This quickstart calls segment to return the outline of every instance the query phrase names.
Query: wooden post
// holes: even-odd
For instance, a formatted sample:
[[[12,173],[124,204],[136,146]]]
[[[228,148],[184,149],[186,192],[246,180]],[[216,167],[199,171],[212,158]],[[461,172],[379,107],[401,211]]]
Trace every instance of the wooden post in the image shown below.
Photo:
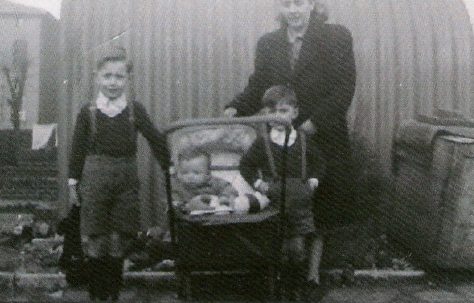
[[[73,115],[71,96],[72,87],[72,83],[70,80],[70,71],[69,66],[73,60],[73,56],[69,47],[68,49],[66,32],[67,30],[66,22],[68,15],[62,16],[61,21],[59,44],[60,64],[60,74],[59,78],[60,84],[59,88],[58,117],[58,189],[58,199],[56,207],[58,215],[62,217],[66,216],[69,204],[69,195],[67,183],[68,173],[68,165],[69,141],[74,118]],[[64,11],[68,12],[65,8]],[[69,2],[64,3],[69,4]]]

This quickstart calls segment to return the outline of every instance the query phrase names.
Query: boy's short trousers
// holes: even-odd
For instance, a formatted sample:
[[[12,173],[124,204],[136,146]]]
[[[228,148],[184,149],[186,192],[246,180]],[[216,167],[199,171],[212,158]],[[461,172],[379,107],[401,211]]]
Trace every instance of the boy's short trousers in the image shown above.
[[[139,187],[139,181],[137,173],[137,166],[135,158],[117,158],[100,155],[93,155],[86,158],[79,189],[81,200],[81,234],[84,236],[92,236],[109,234],[113,231],[128,235],[133,236],[140,230],[140,208],[138,191]]]
[[[308,183],[300,178],[286,178],[286,213],[287,219],[285,231],[285,237],[292,238],[301,235],[311,234],[316,232],[314,221],[313,208],[313,190],[309,187]],[[272,201],[279,201],[280,199],[281,186],[280,182],[274,182],[270,186],[269,196]]]
[[[283,249],[282,247],[283,258],[285,262],[289,262],[291,260],[299,262],[304,262],[308,257],[310,248],[316,236],[314,233],[303,235],[297,235],[290,238],[285,238],[283,241]]]

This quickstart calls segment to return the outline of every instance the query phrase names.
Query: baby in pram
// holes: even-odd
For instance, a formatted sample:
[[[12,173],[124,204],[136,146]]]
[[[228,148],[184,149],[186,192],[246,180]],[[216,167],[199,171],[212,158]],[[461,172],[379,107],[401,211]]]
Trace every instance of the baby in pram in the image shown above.
[[[224,214],[232,212],[249,213],[256,212],[262,209],[268,205],[268,199],[258,193],[256,195],[248,193],[239,196],[239,193],[230,182],[211,174],[211,155],[206,150],[198,148],[193,148],[182,152],[178,156],[178,163],[176,173],[176,177],[173,181],[172,188],[173,203],[176,208],[187,214],[201,214],[206,212]]]
[[[212,176],[210,172],[210,155],[204,150],[196,148],[182,152],[178,156],[178,162],[176,174],[173,185],[173,204],[186,214],[195,211],[203,211],[221,209],[228,209],[232,208],[233,202],[238,195],[238,193],[229,182],[217,177]]]

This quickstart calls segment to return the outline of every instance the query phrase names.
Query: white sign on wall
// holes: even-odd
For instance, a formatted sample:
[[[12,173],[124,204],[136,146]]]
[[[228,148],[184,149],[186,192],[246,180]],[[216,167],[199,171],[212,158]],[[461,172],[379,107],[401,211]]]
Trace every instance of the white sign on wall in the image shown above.
[[[470,16],[471,23],[473,26],[473,31],[474,29],[474,0],[464,0],[464,2]]]

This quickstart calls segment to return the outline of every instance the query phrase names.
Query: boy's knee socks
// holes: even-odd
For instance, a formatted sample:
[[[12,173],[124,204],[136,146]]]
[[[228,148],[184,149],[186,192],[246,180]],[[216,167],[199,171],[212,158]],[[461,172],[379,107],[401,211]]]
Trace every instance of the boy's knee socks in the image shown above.
[[[281,283],[280,285],[283,297],[292,300],[298,300],[301,288],[303,287],[305,281],[305,277],[304,262],[297,262],[293,261],[287,262],[281,269]]]
[[[88,288],[89,294],[92,300],[97,298],[101,300],[107,300],[107,294],[105,291],[107,283],[106,278],[108,276],[107,271],[108,273],[107,263],[104,258],[96,258],[88,257],[86,264]]]
[[[107,288],[109,294],[113,300],[118,300],[119,295],[120,291],[123,286],[123,258],[117,257],[108,256],[108,264],[109,268],[108,283],[109,283]]]
[[[287,297],[291,288],[291,271],[290,267],[286,261],[285,264],[281,267],[280,276],[279,288],[283,297]]]
[[[298,261],[294,260],[294,261],[289,263],[290,273],[290,279],[289,283],[291,284],[291,288],[295,290],[296,289],[300,288],[305,283],[306,279],[306,262],[302,261]]]

